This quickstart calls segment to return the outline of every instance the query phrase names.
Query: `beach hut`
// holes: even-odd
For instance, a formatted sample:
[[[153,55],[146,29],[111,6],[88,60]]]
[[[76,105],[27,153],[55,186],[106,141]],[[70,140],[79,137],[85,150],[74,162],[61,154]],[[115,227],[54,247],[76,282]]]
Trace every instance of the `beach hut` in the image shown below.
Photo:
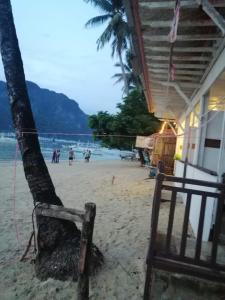
[[[125,0],[128,22],[132,31],[132,49],[134,53],[133,65],[143,84],[148,106],[150,112],[154,112],[157,117],[168,122],[175,122],[177,126],[177,138],[176,142],[174,174],[179,177],[212,182],[223,182],[225,170],[225,0],[167,1],[161,1]],[[207,201],[204,212],[204,225],[202,229],[202,241],[208,241],[212,239],[218,226],[216,214],[218,210],[218,201],[212,197],[211,201]],[[201,219],[201,202],[198,195],[193,195],[188,216],[194,234],[197,238],[199,232],[199,223]],[[225,214],[221,205],[222,227],[220,234],[215,238],[220,242],[225,240]],[[198,187],[200,192],[202,187]]]
[[[159,133],[153,134],[152,137],[154,141],[151,156],[151,165],[154,166],[158,166],[160,162],[163,162],[164,172],[171,175],[173,174],[174,164],[174,160],[176,145],[176,137],[172,130],[169,128],[165,128],[165,126],[163,126],[163,130]]]
[[[136,138],[136,142],[135,146],[136,148],[140,148],[146,151],[148,151],[148,155],[150,158],[150,164],[152,167],[156,167],[159,165],[159,161],[163,163],[164,169],[166,174],[173,174],[176,145],[176,136],[169,126],[165,126],[167,122],[165,122],[162,127],[161,131],[158,133],[153,134],[149,136],[137,136]]]

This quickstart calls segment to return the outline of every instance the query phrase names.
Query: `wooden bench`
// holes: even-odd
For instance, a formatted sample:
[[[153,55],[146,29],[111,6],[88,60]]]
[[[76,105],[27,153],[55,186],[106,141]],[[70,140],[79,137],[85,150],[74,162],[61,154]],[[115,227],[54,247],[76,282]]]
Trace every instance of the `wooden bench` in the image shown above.
[[[89,269],[91,253],[91,248],[94,226],[94,221],[96,213],[96,205],[93,203],[86,203],[84,211],[53,205],[43,204],[40,203],[36,206],[35,211],[36,215],[41,215],[41,216],[57,218],[74,222],[78,222],[82,223],[81,237],[80,248],[80,255],[78,267],[79,273],[78,279],[77,300],[89,300]]]
[[[150,234],[150,241],[146,260],[147,268],[145,281],[144,300],[151,300],[152,284],[152,275],[153,269],[157,269],[169,272],[179,273],[205,279],[221,282],[225,283],[225,260],[218,257],[218,253],[225,256],[225,248],[221,248],[220,241],[221,228],[223,212],[223,205],[225,198],[225,185],[223,184],[170,176],[159,173],[157,176],[155,190],[153,200],[151,225]],[[212,201],[213,198],[217,201],[217,205],[214,228],[212,238],[210,242],[210,247],[203,242],[203,235],[205,215],[207,201]],[[178,244],[177,237],[172,236],[177,200],[179,193],[186,195],[185,208],[183,218],[183,225]],[[190,240],[188,234],[189,218],[191,205],[192,201],[200,201],[199,206],[200,206],[199,219],[196,239]],[[171,194],[170,199],[167,228],[163,234],[159,229],[159,216],[161,203],[163,202],[162,195],[162,191],[167,191]],[[192,195],[198,195],[198,198],[192,199]]]

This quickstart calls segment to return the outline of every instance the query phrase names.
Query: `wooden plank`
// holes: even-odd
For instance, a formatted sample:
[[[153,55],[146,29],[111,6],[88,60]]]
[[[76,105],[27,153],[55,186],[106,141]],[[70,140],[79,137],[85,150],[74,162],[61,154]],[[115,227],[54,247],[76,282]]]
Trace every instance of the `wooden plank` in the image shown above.
[[[177,52],[185,53],[183,52],[192,53],[196,53],[200,52],[200,53],[204,52],[208,52],[212,53],[216,50],[215,49],[214,47],[174,47],[173,51],[175,54],[175,52],[179,53]],[[170,47],[164,46],[153,46],[145,45],[145,48],[153,51],[162,52],[170,52]]]
[[[214,281],[216,281],[224,283],[225,279],[225,273],[207,268],[202,267],[190,264],[179,262],[181,261],[175,261],[173,260],[160,257],[155,257],[153,262],[153,266],[158,269],[161,269],[166,271],[184,274],[194,276],[198,278],[200,277],[206,279]]]
[[[180,256],[183,257],[185,256],[185,252],[187,239],[188,228],[189,218],[191,202],[192,193],[188,193],[187,196],[185,210],[183,224],[182,233],[180,249]]]
[[[165,181],[172,182],[182,183],[189,184],[193,185],[200,186],[212,187],[218,189],[224,189],[225,187],[225,185],[224,184],[215,182],[207,181],[200,180],[187,178],[178,177],[174,176],[166,175],[165,177]],[[219,193],[215,193],[216,197],[220,196],[219,195]]]
[[[191,193],[195,195],[199,195],[202,196],[205,192],[203,191],[185,188],[179,187],[174,187],[163,185],[163,189],[170,191],[174,190],[173,189],[177,191],[177,192],[184,193]],[[209,197],[216,198],[218,197],[218,193],[212,192],[207,192],[207,196]]]
[[[219,34],[194,34],[190,35],[177,35],[177,37],[176,41],[215,41],[220,40],[223,38],[220,36],[217,35]],[[144,40],[154,42],[159,42],[164,41],[169,42],[168,35],[158,35],[144,34],[143,36]]]
[[[174,1],[160,1],[156,2],[152,1],[139,1],[139,4],[141,8],[148,9],[174,9],[175,3],[174,5]],[[184,0],[179,4],[184,8],[193,8],[198,7],[198,5],[195,0]]]
[[[155,80],[153,79],[151,82],[159,84],[170,87],[174,87],[178,93],[179,94],[185,99],[185,101],[189,102],[190,101],[186,95],[181,91],[180,87],[185,88],[189,88],[191,89],[198,88],[200,85],[196,83],[180,82],[171,82]]]
[[[174,9],[175,4],[174,1],[159,1],[155,2],[155,1],[140,0],[139,3],[140,7],[146,9],[158,9],[162,10],[163,9],[167,10],[170,9]],[[184,9],[191,8],[198,8],[199,6],[199,5],[196,0],[184,0],[180,2],[181,8],[186,8]],[[224,0],[213,0],[209,2],[212,2],[214,6],[215,7],[225,7],[225,3]]]
[[[150,241],[146,259],[147,267],[147,271],[145,280],[144,295],[144,300],[146,300],[150,299],[151,291],[152,271],[152,266],[154,253],[154,249],[157,236],[157,231],[159,214],[160,204],[161,193],[162,189],[161,190],[162,183],[164,179],[164,174],[159,173],[156,178],[156,182],[154,194],[153,198],[152,213],[151,220],[151,224]]]
[[[173,62],[176,61],[207,61],[211,61],[211,57],[207,56],[203,56],[198,55],[200,56],[173,56]],[[146,55],[147,59],[152,60],[157,60],[168,61],[169,59],[169,57],[168,56],[158,55]]]
[[[218,198],[216,215],[214,229],[212,242],[211,257],[211,262],[213,266],[216,264],[217,258],[217,252],[219,240],[219,236],[221,231],[221,226],[223,214],[224,198],[224,190],[222,190],[222,192],[219,198]]]
[[[175,208],[176,204],[176,200],[177,192],[173,190],[172,191],[171,201],[170,204],[169,219],[167,231],[166,240],[166,252],[169,253],[170,251],[171,239],[173,226],[174,218]]]
[[[199,77],[189,76],[176,75],[175,78],[175,80],[179,80],[180,82],[182,80],[194,82],[198,82],[200,81]],[[164,74],[151,74],[151,77],[149,78],[154,78],[166,80],[168,77],[166,73]]]
[[[173,253],[166,257],[168,259],[174,260],[173,261],[191,265],[205,268],[209,268],[212,269],[212,266],[210,260],[199,260],[197,263],[194,258],[188,256],[182,257],[175,252]],[[225,265],[220,264],[216,264],[213,269],[216,270],[225,272]],[[158,251],[155,255],[159,257],[160,255],[163,259],[165,257],[163,252]],[[176,246],[174,250],[175,251],[176,251]]]
[[[176,63],[174,64],[176,69],[202,69],[202,70],[206,69],[207,65],[205,64],[188,64]],[[166,70],[169,66],[169,64],[167,63],[152,63],[148,62],[147,65],[151,68],[166,68]]]
[[[191,75],[202,76],[204,72],[199,70],[178,70],[180,69],[176,70],[176,74],[185,75]],[[164,69],[156,68],[158,69],[152,69],[151,68],[150,73],[163,74],[165,73],[168,74],[168,70]]]
[[[153,199],[152,211],[151,224],[151,235],[150,233],[151,240],[148,252],[147,261],[150,260],[153,255],[154,249],[154,242],[156,241],[157,233],[158,222],[160,205],[160,201],[162,188],[162,184],[164,179],[164,174],[159,173],[156,177],[156,182],[154,194]]]
[[[55,218],[64,219],[73,222],[78,222],[82,223],[83,221],[83,217],[79,216],[81,215],[74,214],[68,211],[59,210],[59,209],[56,210],[52,208],[45,208],[37,206],[35,209],[35,213],[38,215],[42,215],[42,216]]]
[[[197,263],[200,259],[201,254],[202,240],[203,231],[205,215],[206,201],[208,195],[208,191],[206,196],[206,193],[205,193],[202,195],[200,211],[199,220],[197,236],[196,245],[195,256],[195,260]]]
[[[89,275],[90,271],[91,249],[92,241],[94,226],[94,221],[96,213],[96,205],[93,203],[86,203],[85,206],[85,219],[82,226],[81,237],[80,255],[79,266],[78,264],[79,269],[78,286],[77,295],[77,299],[80,300],[88,300],[89,298]]]
[[[179,28],[182,27],[200,27],[215,26],[214,22],[211,21],[213,20],[198,20],[200,21],[194,20],[188,20],[186,21],[180,21],[179,24]],[[144,26],[148,26],[154,28],[165,28],[169,27],[170,29],[172,21],[171,20],[165,21],[160,21],[162,20],[157,21],[153,20],[147,20],[143,19],[142,21],[142,25]]]
[[[40,202],[36,205],[40,208],[49,208],[55,211],[59,211],[68,212],[74,215],[77,215],[80,216],[83,220],[85,213],[84,211],[72,208],[68,208],[63,206],[54,205],[50,205],[46,203],[40,203]]]

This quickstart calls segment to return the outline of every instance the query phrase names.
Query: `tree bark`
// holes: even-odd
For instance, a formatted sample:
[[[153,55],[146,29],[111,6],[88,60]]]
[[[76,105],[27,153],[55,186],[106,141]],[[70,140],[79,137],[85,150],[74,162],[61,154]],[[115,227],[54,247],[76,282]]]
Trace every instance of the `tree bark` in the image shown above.
[[[10,1],[11,0],[0,0],[0,48],[7,86],[13,122],[22,158],[25,175],[27,181],[35,204],[38,202],[59,205],[64,205],[56,194],[55,189],[40,149],[37,132],[32,112],[27,90],[22,60],[15,28]],[[37,275],[42,278],[51,277],[62,279],[70,277],[76,278],[77,268],[74,268],[74,264],[77,264],[79,255],[80,232],[74,223],[68,221],[64,221],[52,218],[38,217],[39,254],[36,261],[36,265]],[[94,257],[97,259],[93,266],[98,266],[98,258],[102,259],[101,253],[93,245],[94,251]],[[57,263],[57,269],[54,267]]]
[[[121,69],[124,82],[124,90],[126,95],[130,94],[129,93],[129,89],[128,85],[127,78],[123,62],[122,57],[122,55],[120,51],[119,50],[118,54],[120,62]]]

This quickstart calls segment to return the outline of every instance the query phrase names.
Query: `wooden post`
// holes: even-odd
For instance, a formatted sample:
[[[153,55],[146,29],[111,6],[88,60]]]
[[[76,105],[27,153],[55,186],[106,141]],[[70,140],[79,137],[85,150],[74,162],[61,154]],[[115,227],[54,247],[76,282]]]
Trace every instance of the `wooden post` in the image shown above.
[[[162,186],[165,175],[161,173],[159,173],[156,178],[155,192],[154,193],[152,211],[151,219],[150,240],[149,247],[146,260],[147,266],[145,281],[144,294],[143,300],[150,300],[152,297],[152,281],[153,273],[152,275],[154,249],[157,236],[157,230],[158,224],[159,214],[161,195]]]
[[[80,246],[80,256],[78,268],[79,273],[78,284],[78,295],[77,299],[80,300],[88,300],[89,298],[89,270],[91,254],[92,237],[93,235],[94,221],[96,213],[96,205],[93,203],[86,203],[85,206],[85,219],[83,223],[82,228]]]

